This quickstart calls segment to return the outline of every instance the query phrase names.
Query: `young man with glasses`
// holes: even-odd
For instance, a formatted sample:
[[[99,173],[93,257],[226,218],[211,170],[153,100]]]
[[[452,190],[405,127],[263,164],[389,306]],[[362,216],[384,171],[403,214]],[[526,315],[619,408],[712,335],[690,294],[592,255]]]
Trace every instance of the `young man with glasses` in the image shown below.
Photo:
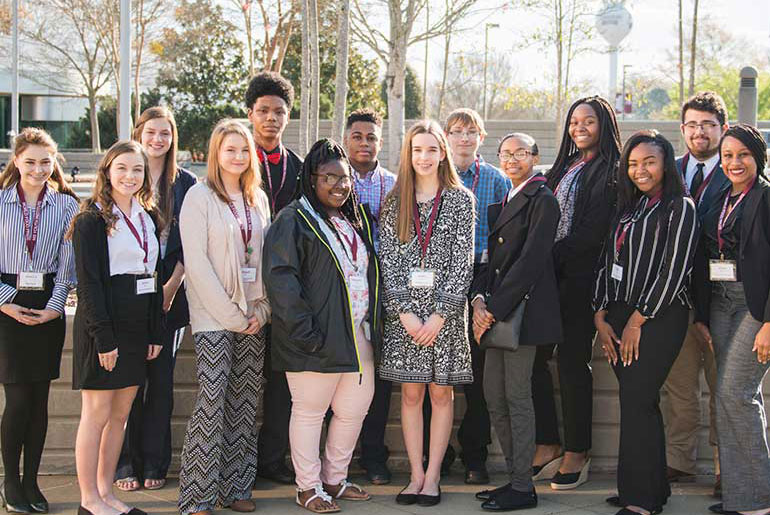
[[[679,355],[672,368],[663,389],[667,394],[663,400],[663,412],[666,425],[667,475],[670,482],[695,480],[697,451],[697,433],[701,418],[700,405],[701,394],[700,383],[700,374],[703,369],[710,392],[710,427],[709,442],[713,449],[716,478],[714,495],[718,497],[721,493],[718,452],[715,424],[715,408],[716,368],[713,350],[699,335],[693,324],[691,315],[690,325]],[[700,92],[683,104],[681,132],[688,151],[676,163],[690,195],[696,203],[698,215],[700,222],[729,183],[720,165],[719,144],[722,135],[728,127],[725,101],[715,92]]]

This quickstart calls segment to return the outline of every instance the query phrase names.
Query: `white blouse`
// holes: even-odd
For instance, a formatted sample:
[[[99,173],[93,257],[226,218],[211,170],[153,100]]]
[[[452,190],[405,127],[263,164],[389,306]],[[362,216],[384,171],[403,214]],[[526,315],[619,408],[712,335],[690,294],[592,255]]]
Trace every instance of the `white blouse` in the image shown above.
[[[147,264],[144,263],[144,252],[143,247],[134,236],[125,221],[123,215],[117,205],[113,205],[113,211],[119,218],[112,233],[108,237],[108,248],[110,271],[111,276],[123,274],[142,274],[154,272],[159,254],[159,244],[155,234],[155,226],[151,218],[136,200],[132,198],[131,210],[129,217],[139,236],[143,241],[142,219],[144,220],[148,242]]]

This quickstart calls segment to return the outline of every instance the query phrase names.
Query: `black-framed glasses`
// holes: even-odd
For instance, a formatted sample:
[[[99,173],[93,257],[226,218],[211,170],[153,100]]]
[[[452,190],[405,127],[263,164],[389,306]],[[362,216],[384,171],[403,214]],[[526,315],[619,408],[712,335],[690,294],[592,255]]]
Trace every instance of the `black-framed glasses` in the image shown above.
[[[698,123],[692,121],[684,124],[683,123],[684,127],[691,131],[695,131],[699,128],[705,131],[712,130],[720,126],[718,123],[713,121],[705,121]]]
[[[530,151],[521,149],[516,151],[512,153],[508,151],[502,151],[498,153],[498,157],[501,162],[516,161],[521,161],[525,160],[528,156],[535,155]]]
[[[322,177],[324,182],[327,186],[333,187],[339,185],[346,186],[350,186],[354,180],[351,175],[322,174],[314,173],[311,175],[315,176]]]

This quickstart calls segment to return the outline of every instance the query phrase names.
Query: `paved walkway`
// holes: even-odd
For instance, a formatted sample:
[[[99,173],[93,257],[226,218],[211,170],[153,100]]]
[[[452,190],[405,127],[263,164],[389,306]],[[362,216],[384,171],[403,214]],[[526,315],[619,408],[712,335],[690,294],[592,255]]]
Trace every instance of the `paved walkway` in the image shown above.
[[[483,513],[472,494],[480,488],[464,484],[458,474],[454,474],[443,482],[442,501],[436,508],[424,508],[416,506],[400,506],[395,503],[395,496],[406,483],[406,476],[396,476],[391,486],[365,486],[374,496],[372,501],[364,503],[342,503],[343,512],[358,515],[395,515],[416,514],[453,515]],[[613,475],[592,475],[591,481],[576,491],[566,492],[553,492],[545,483],[538,487],[540,501],[537,508],[520,512],[529,515],[557,514],[562,515],[614,515],[618,510],[604,503],[604,499],[615,492],[615,483]],[[664,511],[665,515],[688,515],[709,513],[707,507],[716,502],[709,495],[714,477],[699,477],[698,482],[675,486],[673,495]],[[292,500],[293,488],[289,486],[279,486],[266,482],[259,482],[253,494],[257,504],[257,514],[284,515],[300,515],[309,513],[295,505]],[[75,476],[46,476],[41,479],[41,486],[51,505],[51,514],[75,514],[78,506],[79,494]],[[119,494],[123,500],[152,514],[177,514],[176,503],[178,492],[176,479],[171,479],[164,489],[157,491],[141,490],[137,492]],[[233,511],[217,510],[214,514],[233,514]],[[503,478],[497,475],[496,479],[500,484]],[[360,480],[364,484],[362,478],[353,477],[353,481]]]

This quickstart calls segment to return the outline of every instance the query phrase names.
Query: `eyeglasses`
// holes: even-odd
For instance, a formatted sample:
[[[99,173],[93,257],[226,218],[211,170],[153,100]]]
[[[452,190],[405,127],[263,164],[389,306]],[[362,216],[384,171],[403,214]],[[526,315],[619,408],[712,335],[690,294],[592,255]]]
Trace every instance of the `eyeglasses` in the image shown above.
[[[522,161],[526,159],[529,155],[534,155],[531,151],[523,150],[518,150],[512,153],[507,151],[503,151],[498,153],[498,157],[501,162],[516,161]]]
[[[451,130],[448,134],[452,137],[460,139],[465,138],[471,139],[475,139],[479,137],[480,133],[476,130]]]
[[[685,128],[691,131],[695,131],[699,128],[705,131],[712,130],[720,126],[718,123],[713,121],[704,121],[700,123],[690,122],[683,124]]]
[[[325,184],[332,187],[339,185],[344,186],[350,186],[353,180],[351,175],[322,174],[311,174],[315,176],[321,177]]]

